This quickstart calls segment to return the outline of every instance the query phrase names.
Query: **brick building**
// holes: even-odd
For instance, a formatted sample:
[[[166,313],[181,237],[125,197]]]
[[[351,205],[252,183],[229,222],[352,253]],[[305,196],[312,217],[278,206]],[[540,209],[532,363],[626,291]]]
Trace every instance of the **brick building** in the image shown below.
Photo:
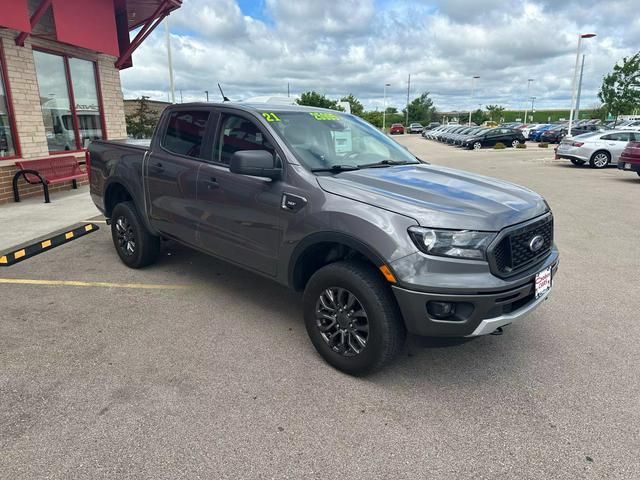
[[[11,183],[16,170],[15,161],[22,159],[32,159],[71,154],[83,158],[86,146],[93,139],[114,139],[126,137],[125,113],[119,71],[132,65],[131,54],[167,14],[181,6],[181,0],[4,0],[0,19],[0,204],[13,199]],[[20,181],[21,197],[41,194],[41,186],[30,186]],[[53,186],[52,191],[70,188],[70,183]],[[130,31],[137,32],[131,40]]]

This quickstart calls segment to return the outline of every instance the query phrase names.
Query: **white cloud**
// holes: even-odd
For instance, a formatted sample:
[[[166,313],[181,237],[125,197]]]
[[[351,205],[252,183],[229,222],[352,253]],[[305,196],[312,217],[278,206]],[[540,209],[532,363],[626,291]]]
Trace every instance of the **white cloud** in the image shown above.
[[[262,17],[254,18],[246,15],[234,0],[185,0],[182,8],[171,15],[172,39],[176,89],[182,90],[185,101],[203,100],[205,89],[216,99],[218,81],[224,85],[226,95],[233,99],[241,99],[256,95],[286,93],[289,82],[294,94],[313,89],[334,97],[354,92],[369,109],[382,105],[383,84],[389,82],[388,103],[401,108],[406,100],[406,78],[412,74],[412,94],[431,91],[437,107],[443,110],[469,108],[471,75],[480,75],[473,106],[498,103],[513,108],[522,108],[527,102],[527,78],[535,78],[529,94],[537,97],[536,104],[541,107],[568,107],[578,32],[595,31],[598,36],[585,42],[586,56],[582,105],[596,104],[596,94],[603,77],[621,57],[635,53],[640,43],[640,21],[634,14],[633,0],[559,2],[548,0],[479,1],[475,0],[434,0],[430,3],[400,0],[295,0],[265,0]],[[157,99],[167,99],[168,74],[163,28],[158,28],[134,55],[134,67],[121,73],[126,98],[145,94]]]

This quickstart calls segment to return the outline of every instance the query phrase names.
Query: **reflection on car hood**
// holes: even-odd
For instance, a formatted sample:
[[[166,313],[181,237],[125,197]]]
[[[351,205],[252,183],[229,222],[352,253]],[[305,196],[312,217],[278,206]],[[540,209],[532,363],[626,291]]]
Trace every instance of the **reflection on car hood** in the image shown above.
[[[330,176],[320,176],[317,181],[325,191],[414,218],[420,225],[437,228],[497,231],[507,226],[531,219],[546,212],[547,208],[542,196],[525,188],[506,182],[449,168],[421,164],[380,168],[371,168],[345,172]]]

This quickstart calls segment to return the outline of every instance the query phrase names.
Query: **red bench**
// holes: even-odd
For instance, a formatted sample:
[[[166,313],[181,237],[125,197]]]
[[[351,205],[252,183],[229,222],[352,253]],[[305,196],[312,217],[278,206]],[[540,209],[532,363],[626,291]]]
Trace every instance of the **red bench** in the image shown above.
[[[50,203],[49,192],[48,185],[72,180],[73,188],[77,190],[77,179],[83,179],[87,178],[87,172],[82,170],[77,157],[71,156],[64,156],[41,159],[20,161],[15,163],[19,169],[13,178],[13,190],[15,203],[20,201],[18,186],[18,180],[21,175],[28,184],[43,184],[45,203]]]

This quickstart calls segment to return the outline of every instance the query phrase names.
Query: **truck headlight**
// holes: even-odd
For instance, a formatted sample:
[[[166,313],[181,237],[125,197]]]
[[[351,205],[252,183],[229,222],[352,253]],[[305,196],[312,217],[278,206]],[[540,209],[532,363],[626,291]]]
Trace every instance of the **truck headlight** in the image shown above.
[[[496,233],[464,230],[445,230],[435,229],[413,226],[408,229],[410,236],[418,248],[425,253],[431,255],[478,260],[485,260],[487,247],[496,236]]]

